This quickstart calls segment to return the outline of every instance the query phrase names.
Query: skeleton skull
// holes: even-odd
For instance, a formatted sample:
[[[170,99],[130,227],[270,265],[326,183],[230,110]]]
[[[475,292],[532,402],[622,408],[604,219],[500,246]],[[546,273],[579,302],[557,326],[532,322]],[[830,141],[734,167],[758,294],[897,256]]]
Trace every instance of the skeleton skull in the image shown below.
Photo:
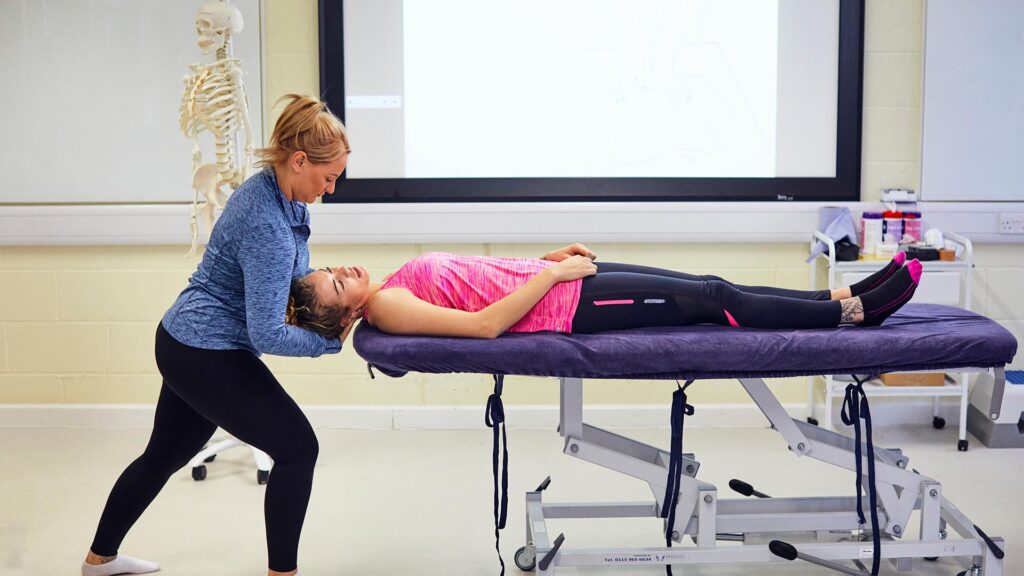
[[[199,36],[198,45],[203,54],[209,54],[224,47],[230,36],[241,32],[243,28],[242,16],[239,10],[233,6],[219,1],[208,3],[202,6],[196,16],[196,28]]]

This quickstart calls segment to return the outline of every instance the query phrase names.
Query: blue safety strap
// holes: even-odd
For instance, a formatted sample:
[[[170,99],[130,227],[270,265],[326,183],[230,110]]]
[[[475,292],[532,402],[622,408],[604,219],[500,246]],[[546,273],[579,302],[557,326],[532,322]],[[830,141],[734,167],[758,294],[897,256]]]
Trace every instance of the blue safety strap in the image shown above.
[[[507,440],[504,422],[505,416],[501,397],[503,385],[503,375],[493,375],[495,382],[494,392],[488,398],[485,416],[485,424],[493,430],[492,468],[494,483],[494,513],[496,548],[501,566],[501,576],[505,575],[505,564],[501,556],[499,531],[505,527],[507,518],[508,496],[508,461]],[[502,447],[501,480],[499,492],[499,443]],[[501,430],[499,439],[499,426]]]
[[[685,416],[694,414],[694,408],[687,403],[687,397],[684,391],[695,381],[691,379],[681,386],[677,385],[677,389],[673,394],[671,413],[671,437],[670,460],[666,490],[660,517],[667,518],[666,529],[666,546],[671,548],[672,546],[676,508],[678,501],[678,494],[681,487],[682,463],[682,441],[684,420]],[[668,576],[672,576],[671,564],[666,564],[666,571]]]
[[[877,576],[880,565],[880,552],[881,538],[878,519],[875,468],[875,453],[873,445],[871,415],[867,398],[862,385],[869,379],[860,380],[854,375],[855,384],[850,384],[846,387],[841,416],[845,425],[854,426],[855,439],[857,512],[860,525],[865,525],[862,503],[862,453],[860,419],[864,419],[864,433],[867,445],[868,477],[868,490],[873,546],[872,566],[871,575]]]

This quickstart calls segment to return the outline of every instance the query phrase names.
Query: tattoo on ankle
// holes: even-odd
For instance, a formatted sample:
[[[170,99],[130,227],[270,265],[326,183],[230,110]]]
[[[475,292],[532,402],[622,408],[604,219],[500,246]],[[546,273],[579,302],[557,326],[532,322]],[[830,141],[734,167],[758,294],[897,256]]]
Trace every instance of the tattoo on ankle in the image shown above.
[[[857,321],[857,315],[861,314],[861,321],[863,318],[863,306],[860,297],[854,297],[845,300],[842,302],[841,323],[851,324]]]

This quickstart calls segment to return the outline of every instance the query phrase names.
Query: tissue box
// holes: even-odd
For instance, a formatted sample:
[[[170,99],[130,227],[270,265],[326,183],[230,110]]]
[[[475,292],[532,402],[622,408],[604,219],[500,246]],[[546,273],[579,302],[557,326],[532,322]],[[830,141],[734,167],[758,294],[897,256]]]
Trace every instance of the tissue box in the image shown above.
[[[945,379],[945,373],[932,373],[915,372],[911,373],[889,373],[883,374],[879,377],[886,386],[943,386]]]

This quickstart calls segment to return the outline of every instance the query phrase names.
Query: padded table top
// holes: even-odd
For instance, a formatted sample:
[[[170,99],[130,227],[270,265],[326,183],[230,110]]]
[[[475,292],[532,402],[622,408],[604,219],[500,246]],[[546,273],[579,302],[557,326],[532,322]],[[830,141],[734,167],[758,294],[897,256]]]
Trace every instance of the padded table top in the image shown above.
[[[549,333],[505,334],[493,340],[463,338],[386,335],[362,321],[354,332],[353,341],[357,353],[376,369],[390,376],[401,376],[410,371],[426,373],[470,373],[594,378],[657,379],[760,378],[833,374],[875,375],[883,372],[997,367],[1011,362],[1018,345],[1011,332],[984,316],[952,306],[909,303],[879,327],[841,326],[837,328],[801,330],[776,330],[708,325],[635,329],[586,335]]]

